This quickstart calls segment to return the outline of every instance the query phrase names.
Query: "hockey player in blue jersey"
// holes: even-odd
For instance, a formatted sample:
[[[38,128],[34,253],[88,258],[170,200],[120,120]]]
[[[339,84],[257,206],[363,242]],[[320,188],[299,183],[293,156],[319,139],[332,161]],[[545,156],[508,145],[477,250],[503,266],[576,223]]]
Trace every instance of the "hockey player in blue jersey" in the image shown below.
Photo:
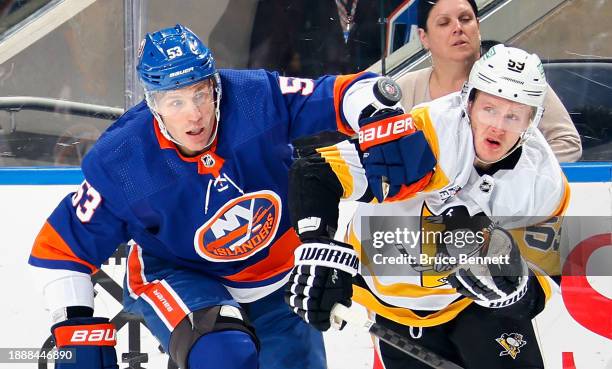
[[[371,88],[380,78],[372,74],[325,76],[315,80],[285,77],[266,71],[216,70],[211,52],[189,29],[179,25],[146,35],[139,51],[138,73],[145,90],[145,100],[129,110],[104,133],[82,162],[85,181],[61,202],[44,225],[35,242],[29,261],[44,284],[44,294],[55,325],[51,328],[57,346],[76,349],[76,363],[57,363],[59,369],[88,369],[117,368],[114,327],[107,318],[94,317],[93,289],[90,277],[121,243],[129,242],[128,266],[124,286],[124,310],[142,317],[163,348],[180,367],[192,369],[223,368],[229,369],[326,368],[322,335],[291,312],[283,300],[282,291],[293,265],[293,254],[300,242],[289,222],[287,204],[288,170],[291,163],[291,139],[326,130],[352,133],[342,109],[352,88]],[[402,132],[395,132],[392,138],[378,144],[391,147],[404,138]],[[409,183],[415,180],[404,176],[402,180]]]

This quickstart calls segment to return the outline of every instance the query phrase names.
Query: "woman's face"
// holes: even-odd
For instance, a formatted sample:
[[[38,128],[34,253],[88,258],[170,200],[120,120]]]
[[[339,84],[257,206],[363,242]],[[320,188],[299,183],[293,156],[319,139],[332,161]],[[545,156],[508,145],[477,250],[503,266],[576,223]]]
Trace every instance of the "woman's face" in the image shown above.
[[[440,0],[432,8],[427,20],[427,31],[419,28],[419,36],[424,47],[429,49],[435,61],[441,61],[446,60],[459,62],[468,60],[473,61],[478,59],[480,55],[480,39],[479,22],[467,0]]]
[[[486,162],[496,162],[506,155],[514,146],[520,138],[522,132],[526,131],[529,126],[533,111],[532,107],[489,94],[484,92],[478,91],[473,101],[469,103],[468,107],[473,135],[474,147],[478,158]]]

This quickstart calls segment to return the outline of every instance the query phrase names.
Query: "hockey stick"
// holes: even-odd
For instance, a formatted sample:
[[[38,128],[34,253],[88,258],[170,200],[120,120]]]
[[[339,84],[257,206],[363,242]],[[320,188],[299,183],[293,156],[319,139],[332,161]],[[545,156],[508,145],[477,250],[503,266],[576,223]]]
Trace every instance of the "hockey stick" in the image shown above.
[[[435,369],[463,369],[463,368],[447,360],[418,344],[413,340],[403,336],[390,329],[379,324],[369,319],[341,304],[335,304],[331,313],[332,321],[335,325],[340,326],[342,321],[359,326],[367,331],[372,335],[401,351]]]

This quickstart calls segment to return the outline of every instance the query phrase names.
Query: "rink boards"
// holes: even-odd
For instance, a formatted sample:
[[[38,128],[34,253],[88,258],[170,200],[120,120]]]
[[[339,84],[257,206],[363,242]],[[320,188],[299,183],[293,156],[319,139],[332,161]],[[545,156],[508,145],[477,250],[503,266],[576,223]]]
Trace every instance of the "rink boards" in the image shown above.
[[[3,210],[0,214],[0,225],[5,236],[0,252],[0,277],[4,299],[0,312],[0,348],[39,348],[48,343],[49,314],[45,311],[42,297],[36,288],[27,261],[33,240],[45,220],[61,198],[74,189],[82,177],[78,169],[51,169],[30,168],[16,170],[0,169],[0,202]],[[539,334],[547,368],[612,369],[612,277],[607,276],[569,278],[562,283],[545,310],[534,323]],[[588,164],[580,163],[565,167],[572,190],[572,198],[567,215],[583,216],[585,224],[589,225],[588,216],[612,216],[612,165],[605,163]],[[341,332],[326,333],[329,369],[352,368],[372,368],[373,354],[371,341],[368,335],[349,326]],[[158,344],[143,326],[135,322],[127,322],[118,332],[118,351],[120,355],[131,351],[134,357],[139,352],[148,354],[147,361],[142,367],[152,369],[171,368],[166,357],[157,350]],[[96,286],[96,315],[115,317],[122,310],[119,298],[121,282],[125,268],[125,258],[116,257],[101,269],[113,279]],[[612,246],[609,241],[612,225],[599,222],[597,226],[588,226],[589,230],[577,244],[576,256],[587,261],[585,267],[588,273],[592,264],[612,260]],[[0,363],[0,368],[46,368],[46,364],[22,364]]]

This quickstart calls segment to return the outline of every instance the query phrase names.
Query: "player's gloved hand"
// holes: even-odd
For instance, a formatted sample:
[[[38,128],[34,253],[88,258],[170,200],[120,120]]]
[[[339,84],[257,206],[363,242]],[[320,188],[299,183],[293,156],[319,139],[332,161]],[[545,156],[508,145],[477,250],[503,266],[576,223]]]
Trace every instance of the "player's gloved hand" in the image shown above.
[[[438,242],[436,256],[449,258],[445,260],[454,260],[456,263],[443,263],[434,265],[434,269],[439,272],[453,270],[457,268],[461,256],[478,256],[484,245],[483,238],[493,227],[493,221],[482,212],[472,216],[466,206],[460,205],[447,208],[439,215],[426,216],[428,223],[439,224],[443,225],[445,229],[444,232],[449,236]],[[469,238],[464,235],[474,235]]]
[[[89,318],[72,318],[56,324],[51,327],[51,331],[53,335],[58,352],[64,349],[71,349],[72,353],[70,360],[58,360],[55,364],[55,369],[118,369],[116,351],[114,346],[116,345],[116,330],[113,324],[106,318],[87,317]]]
[[[435,157],[422,131],[417,131],[413,124],[411,115],[404,113],[402,109],[383,111],[379,114],[371,117],[360,119],[359,123],[361,127],[359,134],[360,151],[364,152],[363,163],[369,186],[377,200],[381,202],[386,198],[390,200],[401,200],[423,189],[429,181],[436,163]]]
[[[318,240],[310,240],[298,247],[295,251],[295,265],[285,290],[285,301],[297,315],[320,331],[326,331],[331,325],[330,316],[332,308],[337,302],[347,306],[351,306],[352,288],[352,277],[356,275],[359,261],[356,253],[350,245],[338,241],[327,239]]]
[[[519,250],[510,233],[498,227],[492,227],[478,256],[497,257],[497,262],[463,264],[448,277],[448,281],[459,293],[472,299],[479,305],[491,308],[502,308],[510,305],[520,300],[527,293],[529,273],[527,265],[521,256]]]
[[[363,108],[359,116],[359,142],[360,148],[364,155],[363,163],[370,188],[377,200],[381,202],[386,198],[390,201],[402,200],[423,189],[430,179],[436,164],[436,159],[422,131],[418,131],[414,125],[410,114],[405,112],[399,104],[401,97],[401,90],[395,82],[388,78],[381,78],[373,85],[372,96],[372,104]]]

